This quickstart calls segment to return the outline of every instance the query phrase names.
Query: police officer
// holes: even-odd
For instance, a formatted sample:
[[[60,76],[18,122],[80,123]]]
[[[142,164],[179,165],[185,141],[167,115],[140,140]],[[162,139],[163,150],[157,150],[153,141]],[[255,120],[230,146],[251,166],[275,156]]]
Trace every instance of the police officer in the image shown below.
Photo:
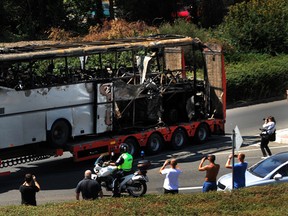
[[[121,154],[115,163],[111,162],[110,161],[110,165],[112,165],[117,166],[117,170],[114,175],[115,177],[115,179],[113,185],[113,197],[120,197],[120,192],[118,187],[120,181],[123,176],[130,174],[132,168],[133,162],[133,157],[132,155],[128,153],[128,144],[124,143],[123,142],[120,146],[120,152]]]

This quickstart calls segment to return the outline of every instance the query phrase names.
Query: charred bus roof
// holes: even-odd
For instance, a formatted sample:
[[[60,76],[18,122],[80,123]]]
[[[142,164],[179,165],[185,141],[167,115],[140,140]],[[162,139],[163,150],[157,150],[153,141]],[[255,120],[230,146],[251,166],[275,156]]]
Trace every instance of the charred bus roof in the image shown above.
[[[194,39],[190,37],[187,37],[175,35],[153,35],[155,36],[144,37],[140,37],[123,39],[105,40],[90,42],[74,42],[68,43],[58,42],[50,42],[46,44],[34,42],[26,42],[26,45],[22,46],[16,46],[12,44],[8,45],[3,45],[0,49],[0,62],[40,59],[45,58],[52,58],[74,56],[83,56],[92,54],[97,53],[103,53],[112,51],[131,50],[143,49],[147,48],[154,49],[152,48],[170,47],[179,46],[192,45],[197,48],[201,49],[206,46],[198,39]]]

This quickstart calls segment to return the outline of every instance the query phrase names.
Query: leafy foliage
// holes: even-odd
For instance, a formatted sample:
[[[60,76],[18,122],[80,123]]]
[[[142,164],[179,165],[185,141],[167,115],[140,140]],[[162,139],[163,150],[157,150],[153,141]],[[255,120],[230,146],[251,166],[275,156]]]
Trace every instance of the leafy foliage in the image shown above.
[[[117,16],[120,18],[130,22],[141,21],[143,21],[151,25],[152,24],[157,24],[163,22],[169,22],[173,21],[171,16],[174,11],[176,7],[176,1],[174,0],[156,0],[158,1],[152,0],[115,0],[117,7]]]
[[[265,1],[261,0],[252,0],[240,3],[230,7],[229,10],[229,14],[225,17],[225,21],[219,30],[223,33],[224,38],[229,38],[232,44],[240,50],[249,51],[265,52],[274,54],[278,52],[287,52],[288,48],[288,1],[284,0],[269,0]]]
[[[158,32],[157,28],[147,26],[144,21],[132,22],[127,22],[124,20],[119,19],[117,20],[106,21],[101,25],[91,26],[89,29],[89,34],[84,37],[83,40],[86,41],[90,41],[104,39],[114,39],[118,38],[135,37],[142,35],[157,34]]]
[[[0,34],[0,38],[8,38],[15,38],[17,39],[20,35],[22,39],[29,39],[29,40],[41,37],[44,33],[44,31],[55,25],[59,24],[59,20],[63,19],[63,14],[65,14],[63,10],[63,1],[59,0],[49,0],[45,1],[33,0],[1,0],[0,5],[0,13],[1,19],[0,23],[1,27],[4,26],[5,32],[1,31]]]
[[[218,25],[222,22],[225,12],[225,8],[223,0],[212,0],[214,1],[206,0],[202,0],[199,4],[199,22],[201,26],[202,27],[207,28],[214,27]]]
[[[226,68],[227,74],[227,101],[231,103],[246,100],[250,101],[262,99],[284,95],[286,90],[288,87],[288,55],[281,55],[274,57],[272,57],[269,55],[249,54],[251,55],[246,54],[244,58],[240,56],[241,61],[228,64]]]
[[[167,23],[164,24],[159,27],[159,32],[162,34],[173,34],[191,36],[189,37],[195,38],[197,37],[203,41],[207,41],[209,40],[209,36],[208,32],[203,29],[199,29],[195,24],[184,21],[186,20],[181,19],[177,19],[173,24]]]

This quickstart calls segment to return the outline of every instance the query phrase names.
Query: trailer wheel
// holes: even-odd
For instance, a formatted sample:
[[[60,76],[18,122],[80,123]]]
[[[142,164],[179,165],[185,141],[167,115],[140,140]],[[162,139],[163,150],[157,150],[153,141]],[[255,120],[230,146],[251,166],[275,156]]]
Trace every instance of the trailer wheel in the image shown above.
[[[70,136],[70,128],[68,123],[64,120],[58,120],[54,122],[48,135],[48,138],[51,145],[55,147],[64,147],[66,144]]]
[[[183,148],[186,143],[188,142],[188,138],[186,133],[183,128],[179,128],[175,130],[172,137],[171,141],[171,145],[172,149],[177,150]]]
[[[155,154],[159,153],[162,150],[163,146],[163,141],[164,143],[162,136],[158,135],[160,134],[154,133],[152,134],[151,134],[147,142],[147,146],[146,144],[148,154],[152,155]]]
[[[139,152],[139,147],[138,142],[134,139],[130,137],[131,138],[127,138],[124,142],[125,143],[129,146],[128,152],[135,157],[136,156],[138,156]]]
[[[209,130],[207,126],[208,125],[202,124],[201,123],[198,127],[194,136],[195,141],[198,143],[205,143],[203,142],[207,141],[209,134]]]

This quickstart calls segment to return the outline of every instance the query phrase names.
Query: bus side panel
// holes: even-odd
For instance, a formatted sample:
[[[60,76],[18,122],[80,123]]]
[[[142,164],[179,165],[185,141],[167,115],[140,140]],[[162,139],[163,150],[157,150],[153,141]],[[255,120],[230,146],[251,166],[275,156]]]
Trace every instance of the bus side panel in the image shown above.
[[[93,111],[93,105],[91,104],[89,105],[74,107],[72,110],[72,136],[75,136],[87,134],[92,134],[94,133],[93,118],[94,120]]]
[[[92,83],[79,83],[79,84],[60,86],[45,88],[34,89],[21,91],[16,91],[12,89],[6,90],[0,88],[0,94],[1,108],[4,107],[4,115],[28,112],[41,111],[66,107],[70,107],[77,106],[84,104],[93,103],[94,94],[93,90]]]
[[[23,132],[22,123],[21,125],[22,120],[21,116],[16,116],[18,117],[12,116],[14,117],[4,117],[0,118],[0,138],[1,136],[0,145],[1,143],[0,147],[3,148],[18,146],[22,144],[23,144]]]
[[[4,117],[0,118],[0,138],[1,136],[0,144],[0,148],[4,148],[11,147],[20,146],[24,144],[45,141],[46,133],[46,127],[39,127],[39,125],[45,125],[45,113],[41,112],[36,113],[32,113],[14,116]]]
[[[99,104],[97,107],[97,117],[96,134],[101,133],[109,131],[112,131],[112,104],[110,103],[111,104],[107,103],[109,104]]]
[[[96,110],[96,122],[95,120],[96,125],[95,129],[96,129],[95,134],[103,133],[108,131],[112,131],[113,127],[112,128],[113,122],[113,117],[112,119],[113,111],[113,103],[112,103],[114,98],[113,91],[113,83],[98,83],[97,86]]]
[[[47,131],[50,131],[53,124],[53,123],[59,119],[64,119],[68,121],[70,125],[70,126],[74,126],[72,125],[73,121],[72,112],[72,108],[62,108],[64,109],[59,109],[55,110],[47,111],[46,116],[47,127]]]
[[[39,127],[39,125],[45,125],[45,120],[46,122],[45,116],[45,112],[38,112],[36,113],[32,113],[26,114],[22,116],[22,123],[24,143],[32,143],[46,141],[46,128],[44,127]]]
[[[88,134],[92,134],[93,132],[93,106],[91,105],[84,105],[82,106],[62,109],[52,110],[47,112],[47,131],[50,131],[53,124],[53,123],[59,119],[65,119],[70,125],[72,130],[71,132],[71,136],[76,136]]]

